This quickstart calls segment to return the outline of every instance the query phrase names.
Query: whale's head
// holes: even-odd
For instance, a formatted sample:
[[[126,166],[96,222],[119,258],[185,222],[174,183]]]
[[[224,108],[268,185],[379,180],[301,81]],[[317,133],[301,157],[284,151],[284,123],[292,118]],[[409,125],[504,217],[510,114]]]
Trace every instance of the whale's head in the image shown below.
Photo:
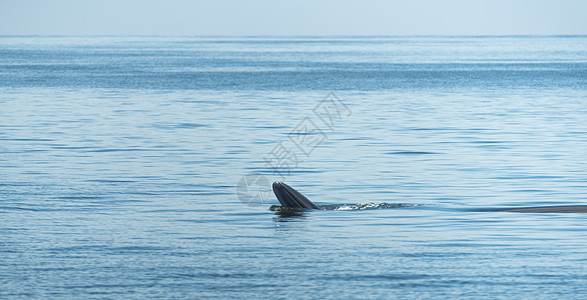
[[[319,209],[319,207],[314,204],[303,195],[288,185],[282,182],[274,182],[272,186],[274,193],[279,201],[283,207],[287,207],[303,209]]]

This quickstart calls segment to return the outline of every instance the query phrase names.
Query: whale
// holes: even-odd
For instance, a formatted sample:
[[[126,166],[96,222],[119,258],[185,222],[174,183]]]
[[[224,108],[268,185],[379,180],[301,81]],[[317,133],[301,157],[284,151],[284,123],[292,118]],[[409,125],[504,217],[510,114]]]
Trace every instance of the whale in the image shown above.
[[[290,186],[282,182],[274,182],[272,186],[273,191],[278,200],[283,207],[300,210],[311,209],[321,209],[320,207],[312,202],[302,194]],[[568,205],[564,206],[550,206],[528,207],[504,208],[495,208],[472,210],[480,212],[485,211],[507,212],[530,213],[587,213],[587,205]]]
[[[307,198],[302,194],[288,185],[282,182],[274,182],[272,186],[275,195],[282,206],[295,209],[321,209],[313,203]]]

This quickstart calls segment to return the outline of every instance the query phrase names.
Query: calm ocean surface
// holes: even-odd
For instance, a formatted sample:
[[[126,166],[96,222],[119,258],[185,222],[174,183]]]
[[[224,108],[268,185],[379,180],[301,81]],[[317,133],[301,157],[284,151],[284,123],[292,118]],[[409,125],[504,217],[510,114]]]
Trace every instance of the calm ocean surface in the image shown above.
[[[488,208],[587,204],[587,36],[554,37],[249,37],[18,37],[0,36],[0,299],[95,298],[128,299],[166,298],[213,299],[471,298],[544,299],[587,297],[587,214],[530,214],[481,211]],[[337,205],[340,209],[285,214],[268,210],[278,201],[260,180],[284,180],[319,205]],[[393,208],[375,209],[384,202]],[[351,209],[360,202],[365,209]]]

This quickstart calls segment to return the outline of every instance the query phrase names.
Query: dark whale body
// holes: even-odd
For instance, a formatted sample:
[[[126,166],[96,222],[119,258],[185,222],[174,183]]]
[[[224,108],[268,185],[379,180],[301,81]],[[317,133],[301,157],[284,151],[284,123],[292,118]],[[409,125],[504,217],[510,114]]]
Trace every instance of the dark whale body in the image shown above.
[[[303,195],[288,185],[282,182],[274,182],[272,187],[275,195],[283,207],[298,209],[320,209],[320,207],[316,205]],[[576,205],[572,206],[555,206],[533,207],[511,208],[500,208],[476,210],[479,211],[490,211],[509,212],[532,213],[587,213],[587,205]]]
[[[587,213],[587,205],[575,205],[571,206],[555,206],[533,207],[511,208],[503,208],[484,210],[487,211],[498,211],[509,212],[532,213]]]
[[[282,182],[274,182],[272,186],[275,194],[278,200],[284,207],[288,207],[298,209],[318,209],[320,208],[313,203],[303,195],[288,185]]]

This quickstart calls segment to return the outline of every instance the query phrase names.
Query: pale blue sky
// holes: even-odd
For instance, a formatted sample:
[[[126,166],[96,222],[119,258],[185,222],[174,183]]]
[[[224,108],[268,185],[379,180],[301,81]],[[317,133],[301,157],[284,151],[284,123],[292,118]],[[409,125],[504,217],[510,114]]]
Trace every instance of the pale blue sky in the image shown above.
[[[530,34],[587,34],[587,1],[577,0],[503,0],[488,1],[470,0],[456,0],[436,1],[432,0],[394,1],[372,0],[351,1],[345,0],[301,0],[291,1],[269,0],[222,0],[200,1],[176,0],[110,0],[94,1],[72,0],[0,0],[0,34],[77,35],[125,35],[129,34],[144,35],[507,35]]]

